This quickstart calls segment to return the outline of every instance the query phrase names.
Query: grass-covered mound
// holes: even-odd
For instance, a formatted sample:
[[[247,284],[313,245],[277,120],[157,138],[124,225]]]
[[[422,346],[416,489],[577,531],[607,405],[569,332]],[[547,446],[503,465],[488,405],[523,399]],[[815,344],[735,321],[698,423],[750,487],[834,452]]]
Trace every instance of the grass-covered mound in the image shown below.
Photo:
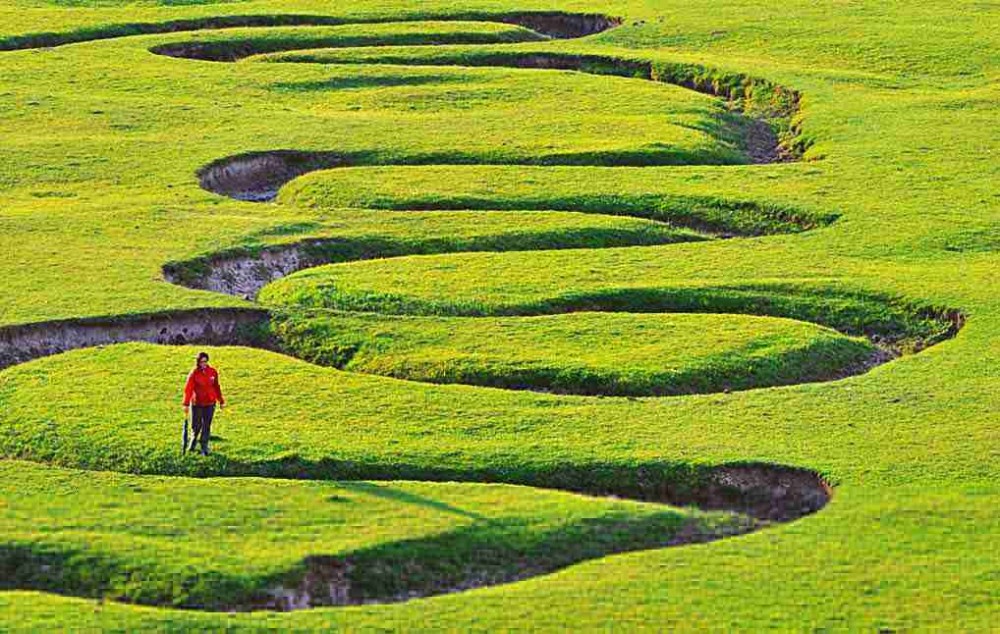
[[[38,589],[73,595],[156,605],[219,610],[262,608],[285,609],[323,605],[396,600],[521,579],[606,554],[667,545],[676,541],[700,541],[752,528],[754,521],[729,514],[692,512],[658,505],[510,486],[445,483],[298,482],[285,480],[141,477],[46,468],[28,462],[0,462],[4,503],[0,516],[4,542],[0,547],[1,589]]]
[[[307,175],[281,190],[281,202],[314,209],[333,209],[345,207],[421,211],[459,210],[562,211],[642,218],[668,225],[685,227],[723,236],[752,236],[800,232],[825,226],[833,222],[838,214],[732,196],[714,195],[702,188],[651,181],[648,171],[626,169],[612,171],[567,167],[550,168],[526,167],[517,170],[496,166],[410,166],[390,171],[383,167],[329,170]]]
[[[815,322],[854,336],[864,336],[895,351],[916,351],[952,336],[963,323],[961,313],[845,288],[841,285],[811,283],[714,286],[675,283],[661,287],[620,283],[621,270],[604,280],[588,270],[567,293],[563,281],[547,274],[552,268],[540,268],[536,275],[522,275],[528,268],[522,259],[530,254],[491,254],[472,259],[465,256],[416,257],[312,267],[265,286],[258,297],[264,304],[287,309],[329,309],[397,314],[471,316],[556,314],[572,311],[655,313],[726,313],[763,315]],[[536,255],[536,262],[561,256],[556,251]],[[447,297],[441,294],[442,287],[450,289]]]
[[[182,475],[248,475],[342,479],[411,479],[497,481],[659,500],[666,488],[688,492],[670,498],[692,502],[704,476],[694,454],[671,462],[635,454],[628,445],[614,440],[619,433],[639,434],[653,443],[659,432],[649,424],[657,409],[654,401],[639,399],[598,399],[496,390],[486,391],[467,386],[423,384],[326,368],[274,352],[237,347],[210,347],[214,362],[229,369],[221,380],[231,405],[218,413],[213,429],[215,452],[207,459],[192,459],[180,453],[181,416],[178,391],[198,348],[135,343],[79,350],[26,363],[4,371],[2,387],[6,433],[0,437],[3,455],[77,468]],[[586,427],[605,416],[632,421],[628,426],[597,434]],[[462,455],[476,446],[492,457],[470,463]],[[546,412],[562,411],[561,424],[546,423]],[[527,441],[537,450],[525,454],[516,448]],[[391,462],[381,459],[388,446],[394,451]],[[132,377],[123,384],[109,379],[116,376]],[[711,461],[717,464],[729,461],[724,454]],[[51,396],[39,406],[40,394]],[[734,398],[735,394],[705,398]],[[94,410],[85,404],[100,403]]]
[[[422,45],[515,43],[548,39],[536,32],[513,25],[472,22],[442,22],[422,21],[417,23],[357,24],[323,27],[278,28],[236,35],[223,31],[201,34],[197,40],[155,46],[151,50],[157,54],[210,61],[231,62],[250,56],[292,49]]]
[[[523,318],[432,318],[357,316],[346,314],[310,313],[301,317],[294,314],[277,319],[273,329],[283,348],[305,360],[346,370],[435,383],[454,383],[591,395],[656,396],[725,391],[829,379],[871,359],[876,349],[864,339],[846,337],[831,330],[789,320],[731,315],[656,315],[583,313]]]

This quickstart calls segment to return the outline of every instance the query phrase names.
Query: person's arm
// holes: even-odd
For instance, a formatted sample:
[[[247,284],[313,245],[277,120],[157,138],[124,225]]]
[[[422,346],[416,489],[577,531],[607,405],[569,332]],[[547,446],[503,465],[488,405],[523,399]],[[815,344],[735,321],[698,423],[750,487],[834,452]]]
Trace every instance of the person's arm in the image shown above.
[[[194,374],[192,371],[188,376],[184,387],[183,396],[183,406],[185,410],[189,408],[194,392]]]
[[[216,370],[215,377],[215,387],[217,399],[221,408],[225,406],[225,400],[223,396],[220,382],[218,373]]]

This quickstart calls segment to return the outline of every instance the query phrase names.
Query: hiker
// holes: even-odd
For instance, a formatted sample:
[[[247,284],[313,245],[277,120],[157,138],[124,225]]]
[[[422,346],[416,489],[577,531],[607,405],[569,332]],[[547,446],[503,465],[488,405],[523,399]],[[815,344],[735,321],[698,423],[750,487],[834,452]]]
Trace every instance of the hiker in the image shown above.
[[[190,411],[192,428],[194,436],[189,450],[194,451],[200,438],[201,455],[208,455],[208,447],[211,431],[211,426],[216,404],[223,409],[224,400],[219,382],[218,372],[208,364],[209,356],[206,352],[201,352],[197,355],[196,366],[187,377],[184,389],[183,405],[186,417]]]

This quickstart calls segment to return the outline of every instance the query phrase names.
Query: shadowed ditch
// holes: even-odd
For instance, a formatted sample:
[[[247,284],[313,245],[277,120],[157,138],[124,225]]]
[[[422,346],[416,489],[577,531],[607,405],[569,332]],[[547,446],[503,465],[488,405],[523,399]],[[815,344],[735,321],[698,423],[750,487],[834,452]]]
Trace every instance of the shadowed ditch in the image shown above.
[[[621,19],[600,14],[585,14],[550,11],[503,13],[473,12],[448,13],[416,12],[386,18],[375,16],[340,17],[317,15],[285,14],[234,15],[183,19],[160,22],[136,22],[84,28],[75,31],[37,33],[20,36],[10,36],[0,39],[0,51],[22,50],[117,38],[136,35],[160,34],[190,31],[256,27],[321,26],[336,26],[352,24],[371,24],[430,21],[484,21],[518,25],[550,37],[567,38],[582,37],[603,31],[621,24]]]
[[[143,566],[106,548],[82,548],[71,543],[29,543],[13,541],[0,547],[0,588],[38,590],[149,605],[202,610],[291,610],[325,606],[395,602],[512,582],[551,572],[583,561],[631,551],[706,542],[742,534],[813,513],[827,504],[831,488],[816,474],[805,470],[762,464],[709,467],[678,464],[529,466],[469,472],[413,466],[283,460],[268,464],[235,464],[222,459],[217,465],[217,474],[338,479],[338,489],[457,516],[467,525],[417,538],[398,540],[329,555],[312,554],[285,572],[262,575],[233,575],[218,569],[181,573],[169,567]],[[635,515],[614,511],[550,525],[535,525],[530,518],[489,518],[425,496],[401,491],[375,482],[352,480],[361,475],[399,481],[417,476],[423,481],[503,482],[683,506],[695,505],[708,511],[693,514],[668,508]]]

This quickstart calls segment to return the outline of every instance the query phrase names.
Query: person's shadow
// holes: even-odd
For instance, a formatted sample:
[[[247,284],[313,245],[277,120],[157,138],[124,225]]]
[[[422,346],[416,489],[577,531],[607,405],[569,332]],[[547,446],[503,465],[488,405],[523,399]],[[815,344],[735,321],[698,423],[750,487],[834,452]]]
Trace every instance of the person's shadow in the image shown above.
[[[393,487],[370,482],[352,481],[337,482],[337,486],[344,489],[401,503],[417,505],[443,512],[479,521],[489,521],[489,518],[476,513],[470,512],[441,501],[398,489]]]

